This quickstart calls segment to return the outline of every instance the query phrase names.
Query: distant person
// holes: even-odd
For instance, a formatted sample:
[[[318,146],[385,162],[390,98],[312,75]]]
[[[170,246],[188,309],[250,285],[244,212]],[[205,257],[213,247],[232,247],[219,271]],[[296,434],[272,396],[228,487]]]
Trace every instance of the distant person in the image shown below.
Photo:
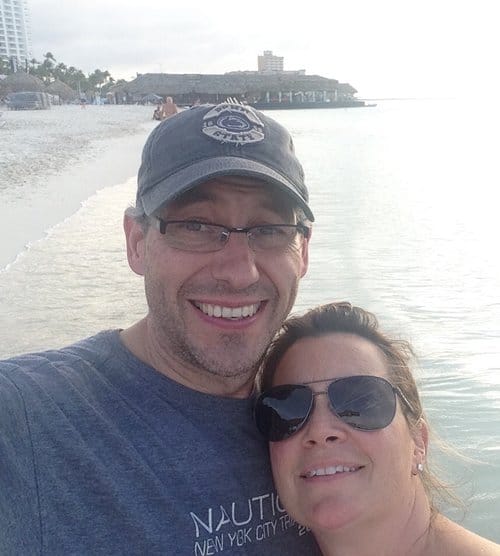
[[[158,104],[153,113],[153,119],[156,120],[161,121],[162,119],[162,105],[160,104]]]
[[[166,119],[178,113],[178,108],[176,104],[174,102],[172,97],[171,96],[167,96],[164,103],[162,104],[161,113],[162,119]]]
[[[313,537],[289,518],[276,495],[272,481],[266,442],[257,431],[252,418],[254,377],[266,347],[293,306],[301,277],[306,273],[312,215],[302,168],[296,157],[289,132],[271,118],[246,107],[226,104],[200,106],[157,124],[144,146],[135,206],[128,209],[123,220],[130,268],[144,279],[148,310],[144,318],[125,329],[105,331],[62,349],[15,357],[0,363],[0,555],[207,555],[304,556],[318,553]]]
[[[469,531],[448,519],[437,511],[433,499],[438,488],[445,488],[427,466],[429,429],[409,364],[411,349],[408,344],[390,339],[379,330],[376,318],[370,313],[346,303],[332,303],[317,308],[287,321],[267,354],[259,381],[262,392],[256,405],[255,415],[258,428],[268,440],[274,477],[281,503],[297,522],[311,529],[324,556],[480,556],[500,556],[500,546]]]

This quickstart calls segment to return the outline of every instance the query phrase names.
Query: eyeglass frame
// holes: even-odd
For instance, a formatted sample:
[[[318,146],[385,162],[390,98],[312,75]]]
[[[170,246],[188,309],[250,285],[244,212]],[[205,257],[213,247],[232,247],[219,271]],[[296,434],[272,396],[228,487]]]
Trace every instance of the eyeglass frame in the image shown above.
[[[310,236],[310,228],[301,222],[294,224],[262,224],[246,227],[231,227],[220,224],[191,219],[166,220],[155,214],[152,218],[156,227],[161,235],[167,235],[166,232],[168,224],[179,224],[186,223],[199,224],[207,226],[212,226],[221,229],[221,237],[225,238],[220,247],[207,249],[195,250],[176,247],[173,248],[185,251],[203,253],[216,252],[222,250],[227,244],[232,233],[243,233],[246,235],[249,247],[254,251],[269,251],[266,249],[255,249],[250,241],[252,230],[260,228],[293,228],[307,240]]]
[[[375,375],[352,375],[343,377],[320,379],[306,382],[277,385],[271,387],[260,393],[254,406],[254,419],[260,431],[272,442],[277,442],[285,440],[296,434],[309,420],[315,410],[315,398],[320,395],[326,395],[328,399],[330,411],[350,427],[361,432],[370,432],[382,429],[390,425],[394,418],[397,410],[397,398],[399,397],[402,402],[412,413],[415,411],[411,403],[399,387],[386,378]],[[382,427],[368,428],[347,421],[339,415],[330,397],[329,392],[331,385],[337,382],[352,378],[372,378],[383,381],[392,389],[395,404],[394,409],[394,413],[390,421]],[[262,406],[260,401],[276,388],[291,387],[298,388],[305,387],[311,395],[309,408],[298,425],[294,425],[294,430],[280,438],[272,439],[260,429],[258,422],[258,408]],[[328,383],[326,390],[315,391],[310,386],[311,384],[326,383]],[[280,415],[280,419],[284,420]]]
[[[322,379],[289,385],[296,386],[308,386],[314,384],[325,382],[329,382],[326,390],[319,391],[315,391],[310,388],[312,395],[312,399],[319,395],[328,395],[329,390],[329,386],[334,383],[345,378],[351,378],[349,377],[341,377],[333,379]],[[415,411],[412,405],[399,387],[394,385],[391,381],[383,377],[376,377],[380,378],[386,382],[391,386],[393,391],[403,402],[411,412]],[[373,376],[371,375],[350,375],[353,376]],[[311,411],[315,410],[312,406]]]

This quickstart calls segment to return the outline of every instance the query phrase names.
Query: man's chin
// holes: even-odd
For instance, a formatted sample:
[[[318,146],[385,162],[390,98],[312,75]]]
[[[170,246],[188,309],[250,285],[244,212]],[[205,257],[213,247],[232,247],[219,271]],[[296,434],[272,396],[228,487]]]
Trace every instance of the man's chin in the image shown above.
[[[260,337],[258,338],[253,335],[246,335],[239,333],[226,333],[202,339],[198,337],[199,342],[191,344],[191,351],[198,363],[213,373],[223,376],[239,376],[255,370],[259,364],[266,347],[267,342]]]
[[[230,362],[224,361],[206,360],[198,363],[200,367],[204,369],[209,374],[215,377],[218,377],[222,379],[232,380],[239,380],[248,378],[256,374],[258,367],[258,363],[241,365],[241,360],[236,359]]]

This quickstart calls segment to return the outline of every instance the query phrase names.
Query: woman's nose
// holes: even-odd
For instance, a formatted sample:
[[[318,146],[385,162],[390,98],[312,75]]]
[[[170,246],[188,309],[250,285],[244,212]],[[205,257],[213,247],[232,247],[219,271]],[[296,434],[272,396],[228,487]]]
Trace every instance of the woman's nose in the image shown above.
[[[326,392],[315,393],[312,411],[305,428],[304,435],[304,439],[307,444],[318,444],[336,441],[344,441],[348,433],[348,425],[343,422],[332,410]]]

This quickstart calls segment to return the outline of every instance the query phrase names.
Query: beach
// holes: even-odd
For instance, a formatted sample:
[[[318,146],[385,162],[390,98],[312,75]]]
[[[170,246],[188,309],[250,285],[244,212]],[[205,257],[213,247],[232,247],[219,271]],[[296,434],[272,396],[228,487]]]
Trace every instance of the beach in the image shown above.
[[[2,118],[5,123],[1,129],[0,186],[0,233],[2,238],[9,237],[0,250],[0,269],[12,262],[31,243],[38,240],[55,225],[77,211],[84,200],[100,189],[123,182],[136,174],[140,159],[141,148],[147,136],[157,122],[152,121],[153,106],[87,106],[83,109],[76,105],[67,105],[41,111],[4,111]]]
[[[418,356],[416,374],[429,421],[439,436],[462,456],[445,455],[435,446],[429,456],[466,502],[466,512],[445,507],[444,512],[478,533],[500,543],[500,306],[500,261],[497,244],[498,234],[496,192],[500,178],[492,132],[483,126],[493,118],[486,107],[481,110],[441,101],[387,101],[373,108],[268,112],[291,130],[298,155],[303,162],[316,218],[312,235],[309,271],[302,283],[294,311],[301,311],[328,300],[348,300],[375,313],[388,333],[412,341]],[[127,327],[146,313],[142,280],[128,269],[122,226],[123,210],[134,201],[142,143],[157,123],[151,120],[152,108],[139,106],[66,106],[44,112],[3,113],[6,124],[1,130],[0,197],[0,357],[47,348],[56,348],[103,329]]]

